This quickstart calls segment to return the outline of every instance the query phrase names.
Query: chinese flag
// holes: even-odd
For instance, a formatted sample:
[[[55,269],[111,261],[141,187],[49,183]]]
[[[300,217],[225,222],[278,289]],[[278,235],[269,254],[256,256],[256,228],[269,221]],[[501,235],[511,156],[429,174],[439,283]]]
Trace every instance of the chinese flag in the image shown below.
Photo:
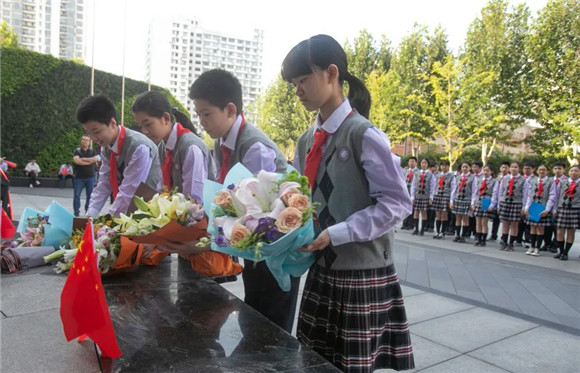
[[[0,225],[0,237],[3,238],[11,239],[16,231],[16,228],[9,217],[4,209],[0,209],[2,210],[2,215]]]
[[[81,340],[88,336],[99,346],[104,357],[117,358],[121,356],[121,352],[118,346],[103,288],[100,274],[97,267],[94,243],[92,222],[87,222],[83,237],[61,294],[60,314],[63,325],[64,333],[68,341],[77,337]]]

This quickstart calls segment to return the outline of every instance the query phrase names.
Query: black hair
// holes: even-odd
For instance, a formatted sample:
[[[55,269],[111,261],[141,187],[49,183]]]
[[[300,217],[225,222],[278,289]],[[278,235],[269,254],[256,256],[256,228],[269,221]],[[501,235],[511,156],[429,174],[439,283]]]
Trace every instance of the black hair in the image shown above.
[[[243,110],[242,93],[242,88],[238,79],[231,73],[225,70],[219,69],[214,69],[205,72],[199,76],[190,88],[189,97],[193,100],[199,99],[208,101],[212,105],[216,106],[223,110],[229,103],[233,103],[236,107],[236,115],[241,114]]]
[[[78,121],[82,124],[92,121],[98,122],[108,126],[112,118],[116,120],[116,112],[114,104],[110,99],[103,95],[88,96],[80,102],[76,110],[76,116]]]
[[[482,162],[478,160],[478,161],[473,162],[473,165],[478,166],[481,168],[483,167],[483,162]]]
[[[580,171],[580,164],[575,164],[571,166],[570,166],[569,170],[573,168],[578,168]]]
[[[462,161],[460,164],[460,168],[465,164],[466,164],[470,167],[471,167],[471,163],[468,161]]]
[[[534,168],[536,167],[534,162],[532,161],[526,161],[524,164],[524,168],[525,166],[529,167]]]
[[[291,82],[291,80],[299,76],[312,74],[314,66],[324,70],[332,64],[337,66],[339,73],[339,84],[342,86],[345,80],[349,85],[349,90],[348,97],[351,104],[360,114],[366,118],[369,116],[371,101],[370,93],[362,81],[348,72],[347,59],[346,53],[342,47],[335,39],[328,35],[318,34],[295,45],[285,58],[282,64],[281,74],[284,80]]]
[[[431,163],[429,159],[427,158],[422,158],[421,161],[422,163],[424,159],[427,163],[427,167],[430,167]]]
[[[507,161],[503,161],[501,164],[502,166],[504,165],[508,166],[508,169],[511,165],[511,163]]]
[[[443,166],[443,165],[450,166],[450,162],[447,160],[443,160],[440,165]]]
[[[430,161],[430,167],[434,167],[438,166],[438,163],[436,161],[432,161],[431,163]]]
[[[548,164],[542,163],[540,164],[539,164],[537,168],[539,168],[543,166],[549,171],[549,169],[547,165]]]
[[[413,160],[417,161],[417,158],[414,156],[412,156],[407,159],[409,160]]]
[[[132,113],[145,112],[151,117],[160,118],[166,113],[170,114],[171,119],[182,124],[186,128],[193,132],[194,134],[198,135],[197,131],[190,119],[187,115],[179,111],[177,107],[171,107],[170,103],[166,96],[157,91],[148,91],[139,95],[134,102],[132,106]]]
[[[565,169],[566,169],[566,164],[563,162],[558,162],[554,163],[553,167],[561,167]]]

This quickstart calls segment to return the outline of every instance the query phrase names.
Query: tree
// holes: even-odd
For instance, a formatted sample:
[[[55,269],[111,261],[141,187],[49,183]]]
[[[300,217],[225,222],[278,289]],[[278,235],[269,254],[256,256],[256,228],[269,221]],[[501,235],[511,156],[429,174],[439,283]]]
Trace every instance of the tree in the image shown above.
[[[281,76],[278,76],[277,80],[270,85],[263,96],[261,96],[258,102],[258,115],[256,121],[257,125],[261,129],[275,142],[276,142],[288,159],[292,159],[294,155],[295,145],[299,136],[314,123],[315,113],[311,113],[307,112],[296,96],[294,87],[289,83],[283,80]]]
[[[0,22],[0,47],[18,48],[18,39],[13,27],[12,27],[5,21]]]
[[[573,164],[578,156],[580,142],[580,2],[576,0],[557,0],[549,2],[541,12],[532,27],[532,34],[528,43],[527,49],[531,58],[530,64],[534,72],[533,90],[535,97],[531,108],[535,118],[541,126],[535,132],[530,141],[536,151],[545,156],[567,157],[569,163]]]
[[[348,69],[351,74],[354,75],[364,82],[366,78],[378,65],[380,56],[374,45],[375,43],[373,36],[364,28],[353,41],[354,46],[351,46],[349,41],[347,40],[344,45],[344,49],[347,56],[348,65]]]
[[[481,160],[485,163],[492,154],[497,142],[507,140],[514,128],[521,126],[529,115],[529,97],[525,94],[532,77],[524,47],[529,31],[529,10],[523,5],[519,5],[510,12],[508,10],[508,0],[492,0],[481,10],[481,16],[475,19],[470,26],[466,40],[464,53],[462,57],[464,62],[464,72],[466,81],[480,82],[485,81],[491,83],[484,86],[478,85],[476,90],[487,97],[471,96],[472,120],[481,125],[475,127],[478,133],[474,140],[481,148]]]

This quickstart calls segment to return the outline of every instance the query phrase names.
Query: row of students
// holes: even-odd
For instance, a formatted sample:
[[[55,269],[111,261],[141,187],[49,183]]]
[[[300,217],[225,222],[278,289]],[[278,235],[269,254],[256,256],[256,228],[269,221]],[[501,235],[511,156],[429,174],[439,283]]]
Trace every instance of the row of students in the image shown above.
[[[530,162],[524,163],[524,173],[520,175],[520,165],[516,162],[502,164],[498,178],[492,178],[492,171],[489,165],[472,164],[462,161],[460,172],[455,175],[450,171],[448,162],[442,162],[441,173],[434,174],[427,170],[428,160],[424,158],[421,162],[421,170],[414,173],[409,190],[414,202],[415,216],[415,229],[413,233],[422,235],[427,224],[424,219],[420,233],[418,229],[418,216],[426,210],[427,204],[433,205],[437,213],[436,233],[433,238],[444,238],[447,226],[449,209],[455,216],[455,234],[454,242],[465,242],[466,232],[470,230],[469,217],[473,217],[475,221],[476,246],[486,246],[489,219],[497,219],[502,222],[501,250],[513,251],[515,242],[526,227],[530,229],[530,246],[526,254],[538,256],[544,240],[548,246],[551,239],[551,232],[547,232],[546,226],[552,228],[554,217],[559,232],[556,238],[559,253],[554,257],[567,260],[567,253],[574,240],[574,231],[580,223],[575,208],[573,195],[578,188],[573,184],[576,166],[571,167],[569,179],[564,174],[565,165],[561,163],[554,164],[554,178],[548,178],[548,169],[546,165],[539,165],[536,177],[534,165]],[[529,219],[529,209],[533,201],[548,206],[537,223]],[[491,205],[484,211],[482,204],[484,199],[491,199]],[[569,199],[572,203],[567,203],[558,204],[560,199]],[[564,230],[566,230],[566,244],[562,244]],[[558,212],[556,207],[562,207],[563,214]],[[424,182],[432,179],[438,182]],[[553,216],[547,216],[551,212]],[[580,205],[577,198],[576,203]]]
[[[383,368],[402,370],[415,368],[402,292],[392,259],[394,226],[411,212],[411,203],[397,155],[392,154],[387,136],[369,121],[370,95],[363,82],[348,72],[346,54],[338,42],[328,35],[318,35],[297,44],[287,55],[282,65],[282,77],[294,85],[298,97],[307,110],[318,112],[316,123],[299,138],[294,163],[298,170],[309,177],[319,228],[317,238],[308,246],[297,250],[317,252],[318,261],[309,269],[300,308],[297,332],[298,338],[344,371],[370,371]],[[114,104],[104,96],[89,97],[79,104],[77,116],[86,131],[103,149],[103,167],[89,210],[91,216],[97,216],[111,191],[116,197],[109,212],[116,215],[126,210],[130,199],[141,181],[158,190],[160,184],[175,187],[193,196],[199,196],[205,178],[211,179],[213,174],[210,152],[172,108],[157,94],[148,92],[139,96],[133,107],[133,115],[142,133],[117,125]],[[254,173],[261,170],[283,172],[287,166],[284,158],[274,143],[252,124],[246,122],[242,111],[241,86],[234,76],[222,70],[212,70],[201,75],[192,85],[190,95],[203,128],[214,140],[215,179],[222,181],[230,167],[239,161]],[[290,333],[295,312],[299,279],[293,278],[291,292],[283,293],[262,261],[257,264],[246,262],[243,271],[245,301]],[[192,242],[167,244],[167,250],[193,256],[200,251]],[[348,97],[344,98],[343,83],[348,82]]]

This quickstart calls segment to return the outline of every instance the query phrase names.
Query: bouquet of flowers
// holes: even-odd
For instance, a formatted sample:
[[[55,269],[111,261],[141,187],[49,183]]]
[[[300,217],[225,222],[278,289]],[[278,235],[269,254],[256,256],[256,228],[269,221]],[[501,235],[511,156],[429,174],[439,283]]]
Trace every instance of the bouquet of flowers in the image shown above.
[[[20,236],[15,240],[14,245],[16,247],[29,247],[40,246],[44,239],[44,227],[48,222],[49,217],[43,214],[37,213],[37,214],[30,216],[26,218],[26,224],[23,231],[20,232]]]
[[[313,210],[307,178],[293,170],[283,175],[271,172],[262,171],[255,176],[241,164],[237,164],[230,171],[225,179],[224,185],[206,180],[204,188],[204,203],[209,219],[208,232],[212,234],[211,240],[200,240],[200,245],[211,241],[213,250],[257,261],[265,260],[267,265],[283,290],[287,291],[291,288],[289,275],[300,276],[314,263],[315,258],[313,253],[298,252],[297,249],[311,242],[314,237],[312,217]]]

